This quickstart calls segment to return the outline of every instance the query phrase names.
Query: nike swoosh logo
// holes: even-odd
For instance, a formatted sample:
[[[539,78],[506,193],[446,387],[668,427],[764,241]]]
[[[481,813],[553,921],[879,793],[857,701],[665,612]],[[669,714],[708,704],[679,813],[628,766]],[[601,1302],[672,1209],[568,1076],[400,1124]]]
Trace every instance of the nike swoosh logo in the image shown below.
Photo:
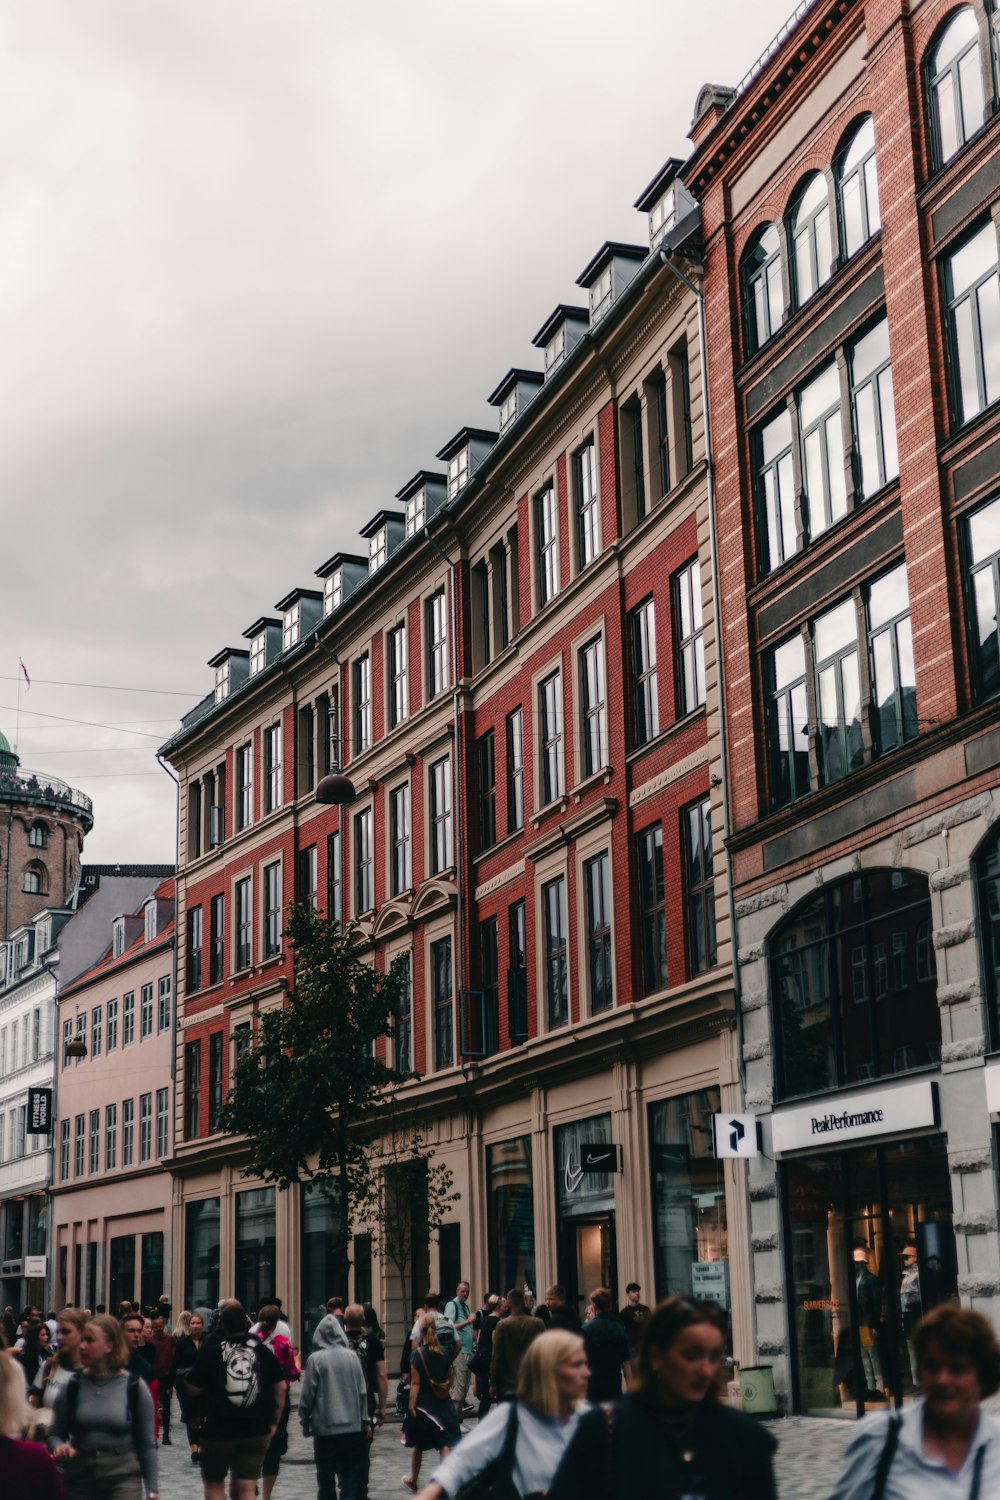
[[[572,1156],[567,1156],[567,1159],[564,1172],[564,1182],[567,1193],[571,1193],[575,1191],[582,1181],[584,1174],[583,1168],[573,1169],[571,1165]]]

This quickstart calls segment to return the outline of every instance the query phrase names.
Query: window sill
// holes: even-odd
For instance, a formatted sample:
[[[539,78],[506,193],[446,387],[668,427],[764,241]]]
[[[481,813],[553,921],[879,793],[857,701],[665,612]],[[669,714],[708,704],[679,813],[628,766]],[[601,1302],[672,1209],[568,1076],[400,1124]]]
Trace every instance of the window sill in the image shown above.
[[[475,855],[472,862],[474,866],[501,852],[524,834],[523,826],[512,831]]]
[[[700,718],[704,719],[706,715],[706,705],[701,705],[683,717],[675,720],[665,729],[655,736],[629,751],[626,757],[626,763],[630,766],[644,756],[667,743],[673,738],[682,733]]]
[[[530,815],[530,821],[536,830],[554,813],[565,813],[569,806],[569,796],[565,794],[543,806]]]
[[[592,774],[574,787],[570,789],[569,795],[575,804],[579,805],[586,793],[598,786],[609,784],[613,776],[613,767],[605,766]]]

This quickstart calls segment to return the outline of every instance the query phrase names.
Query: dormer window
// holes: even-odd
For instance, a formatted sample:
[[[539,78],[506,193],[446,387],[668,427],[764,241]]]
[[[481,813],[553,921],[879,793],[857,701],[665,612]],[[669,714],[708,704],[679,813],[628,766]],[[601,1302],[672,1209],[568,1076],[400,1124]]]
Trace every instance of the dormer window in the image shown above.
[[[230,663],[227,659],[215,667],[215,684],[214,697],[217,704],[223,701],[228,697],[230,690]]]
[[[387,559],[388,537],[387,526],[382,526],[372,534],[369,540],[369,575],[373,574],[384,565]]]
[[[157,932],[157,903],[155,899],[146,903],[144,910],[144,942],[149,943],[155,939]]]
[[[125,951],[125,922],[123,917],[119,917],[114,920],[112,930],[112,955],[114,959],[120,958]]]
[[[448,499],[452,499],[464,486],[468,482],[470,456],[469,447],[465,446],[448,462]]]
[[[286,651],[299,642],[301,625],[301,605],[297,601],[283,614],[282,633],[282,650]]]
[[[669,192],[661,197],[653,206],[649,214],[649,235],[651,248],[655,248],[663,237],[668,227],[673,210],[673,195]]]
[[[30,847],[37,848],[42,848],[46,847],[48,836],[48,830],[45,824],[40,822],[33,823],[28,831],[28,843]]]
[[[550,341],[544,347],[544,367],[546,376],[559,365],[565,357],[566,349],[566,334],[565,325],[562,325]]]
[[[426,490],[422,488],[405,500],[405,536],[409,538],[424,527],[426,516]],[[449,496],[451,491],[449,482]]]
[[[610,263],[590,288],[590,308],[591,322],[600,317],[610,304],[612,296],[612,267]]]
[[[249,676],[254,676],[264,669],[266,662],[266,633],[262,632],[251,639],[249,658]]]
[[[14,973],[18,974],[26,968],[30,960],[30,938],[28,934],[17,940],[14,946]]]
[[[343,599],[343,571],[340,567],[326,576],[324,583],[324,614],[328,615],[341,606]]]
[[[35,931],[35,935],[36,951],[40,954],[46,953],[49,949],[51,945],[51,923],[47,921],[36,926]]]
[[[515,420],[518,414],[518,390],[516,384],[501,404],[499,422],[501,434]]]

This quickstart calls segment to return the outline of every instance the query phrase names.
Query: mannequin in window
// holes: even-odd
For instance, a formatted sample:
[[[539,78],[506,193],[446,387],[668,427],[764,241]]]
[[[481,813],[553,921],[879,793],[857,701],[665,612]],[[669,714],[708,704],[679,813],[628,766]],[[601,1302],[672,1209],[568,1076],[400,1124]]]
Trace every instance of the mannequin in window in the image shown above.
[[[878,1277],[868,1268],[868,1253],[863,1241],[856,1241],[853,1256],[856,1281],[856,1293],[862,1377],[866,1388],[865,1399],[884,1399],[882,1388],[882,1377],[878,1345],[882,1306],[882,1290]]]
[[[913,1341],[914,1330],[922,1315],[922,1303],[916,1246],[909,1244],[904,1246],[901,1253],[902,1267],[899,1292],[902,1327],[909,1354],[911,1377],[914,1387],[919,1385],[918,1373]]]

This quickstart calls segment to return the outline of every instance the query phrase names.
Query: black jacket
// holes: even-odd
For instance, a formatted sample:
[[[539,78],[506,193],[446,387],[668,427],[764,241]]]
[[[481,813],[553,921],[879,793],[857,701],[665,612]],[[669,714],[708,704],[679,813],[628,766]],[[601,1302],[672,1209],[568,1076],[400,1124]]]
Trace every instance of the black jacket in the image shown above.
[[[678,1500],[687,1493],[705,1494],[706,1500],[777,1500],[772,1458],[777,1442],[771,1433],[744,1413],[714,1403],[701,1405],[681,1436],[639,1395],[629,1395],[611,1408],[611,1432],[605,1408],[597,1407],[584,1417],[556,1475],[548,1500]],[[690,1462],[685,1462],[684,1453],[694,1454]]]

